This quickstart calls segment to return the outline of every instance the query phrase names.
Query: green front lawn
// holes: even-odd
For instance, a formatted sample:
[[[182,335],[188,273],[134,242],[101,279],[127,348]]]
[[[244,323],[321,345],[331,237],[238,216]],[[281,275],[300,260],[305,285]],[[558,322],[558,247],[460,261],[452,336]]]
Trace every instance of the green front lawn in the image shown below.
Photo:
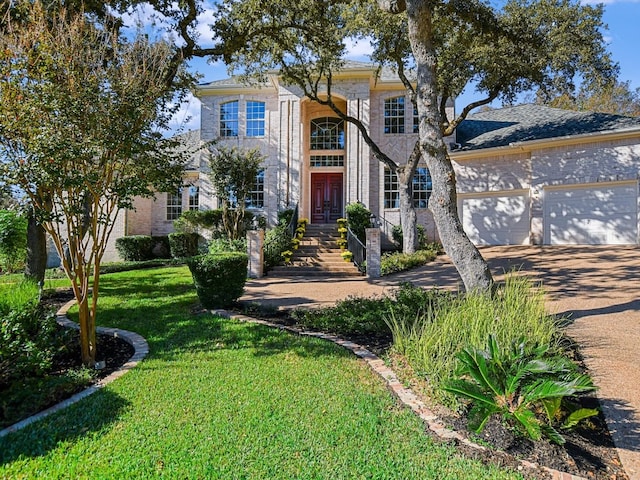
[[[454,448],[436,444],[424,433],[424,425],[409,410],[399,407],[380,379],[350,353],[330,343],[204,314],[196,315],[197,299],[186,267],[117,273],[103,276],[98,323],[102,325],[115,326],[140,333],[149,341],[151,354],[132,371],[89,398],[16,434],[0,439],[0,478],[221,478],[288,479],[295,478],[501,479],[520,477],[460,456]]]

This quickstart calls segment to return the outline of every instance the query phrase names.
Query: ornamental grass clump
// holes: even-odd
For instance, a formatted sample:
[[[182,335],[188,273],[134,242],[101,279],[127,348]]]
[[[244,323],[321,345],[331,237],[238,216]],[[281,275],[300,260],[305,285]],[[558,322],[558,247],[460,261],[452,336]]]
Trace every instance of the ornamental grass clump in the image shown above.
[[[477,349],[483,348],[489,335],[493,335],[500,345],[510,345],[522,337],[537,345],[549,345],[550,351],[559,352],[560,333],[557,321],[545,312],[542,289],[533,287],[529,280],[511,275],[507,276],[504,285],[499,287],[493,295],[483,294],[450,295],[441,300],[425,304],[423,309],[418,312],[401,311],[393,306],[385,318],[393,335],[393,350],[407,358],[415,370],[427,379],[435,398],[451,406],[457,405],[453,395],[442,390],[443,382],[453,377],[456,369],[456,355],[465,348]]]

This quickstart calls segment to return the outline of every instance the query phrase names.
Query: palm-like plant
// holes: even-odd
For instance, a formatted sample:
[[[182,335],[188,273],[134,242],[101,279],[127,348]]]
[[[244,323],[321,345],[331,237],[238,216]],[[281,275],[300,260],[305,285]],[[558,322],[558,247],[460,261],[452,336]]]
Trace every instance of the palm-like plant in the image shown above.
[[[570,360],[561,356],[549,356],[549,346],[528,347],[524,340],[514,343],[510,349],[500,349],[496,338],[490,335],[487,350],[465,348],[457,355],[460,365],[456,373],[461,378],[449,380],[443,388],[447,391],[471,400],[472,406],[469,412],[469,427],[479,433],[493,414],[501,414],[505,421],[523,434],[535,440],[540,439],[543,434],[556,443],[562,444],[566,441],[554,426],[566,429],[573,427],[581,420],[597,414],[597,410],[573,407],[565,399],[570,396],[594,390],[595,386],[587,375],[580,374]]]

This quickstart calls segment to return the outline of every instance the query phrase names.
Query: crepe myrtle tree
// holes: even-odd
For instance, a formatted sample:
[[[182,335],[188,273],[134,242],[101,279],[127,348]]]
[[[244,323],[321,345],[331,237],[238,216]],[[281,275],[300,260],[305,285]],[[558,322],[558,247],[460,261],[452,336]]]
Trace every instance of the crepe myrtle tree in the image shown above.
[[[308,98],[332,108],[338,116],[356,126],[375,157],[398,174],[403,222],[404,249],[410,251],[416,240],[410,192],[412,178],[419,160],[426,162],[434,183],[429,205],[445,249],[460,274],[467,291],[492,289],[493,280],[486,262],[464,232],[457,210],[455,174],[444,141],[473,109],[498,100],[511,103],[519,93],[537,90],[540,96],[552,98],[562,92],[573,92],[577,78],[585,84],[605,84],[616,78],[617,70],[605,49],[602,34],[602,7],[582,5],[576,0],[507,0],[499,8],[480,0],[266,0],[224,0],[213,30],[223,44],[223,56],[227,64],[242,71],[246,79],[260,78],[263,72],[276,69],[284,80],[299,87]],[[333,75],[342,67],[346,41],[353,38],[365,38],[373,43],[372,59],[379,64],[394,67],[417,109],[419,120],[419,139],[406,163],[400,163],[386,156],[371,138],[365,125],[341,111],[332,100]],[[475,85],[480,99],[465,106],[450,119],[445,106],[471,85]]]
[[[113,29],[99,23],[95,17],[83,13],[68,14],[63,10],[45,11],[40,3],[25,0],[21,22],[5,24],[0,39],[0,153],[4,179],[22,190],[31,203],[36,218],[52,238],[79,307],[80,339],[83,364],[92,366],[96,358],[96,319],[101,261],[118,212],[131,207],[135,196],[152,196],[154,191],[173,191],[181,184],[183,169],[188,153],[176,148],[175,141],[163,138],[160,132],[166,127],[192,80],[181,69],[170,84],[166,81],[174,49],[164,41],[152,42],[142,34],[126,41]]]

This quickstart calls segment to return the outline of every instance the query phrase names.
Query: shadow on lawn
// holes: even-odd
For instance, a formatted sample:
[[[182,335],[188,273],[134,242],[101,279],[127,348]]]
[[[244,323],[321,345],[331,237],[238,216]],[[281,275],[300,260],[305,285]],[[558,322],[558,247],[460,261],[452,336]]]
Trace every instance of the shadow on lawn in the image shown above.
[[[4,465],[17,460],[21,457],[37,457],[45,455],[62,443],[72,443],[88,435],[97,434],[101,431],[108,429],[110,424],[115,423],[128,404],[123,398],[107,390],[101,390],[89,397],[57,413],[35,423],[15,433],[0,438],[0,465]]]

